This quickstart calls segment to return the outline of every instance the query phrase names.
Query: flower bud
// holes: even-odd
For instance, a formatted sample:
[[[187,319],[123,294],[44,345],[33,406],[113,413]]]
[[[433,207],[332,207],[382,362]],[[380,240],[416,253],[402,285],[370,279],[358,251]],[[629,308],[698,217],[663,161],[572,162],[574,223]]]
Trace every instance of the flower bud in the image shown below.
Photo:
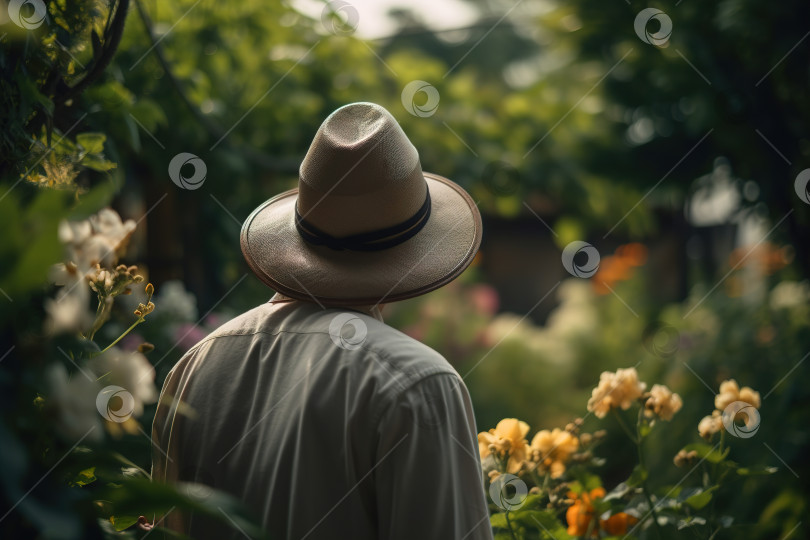
[[[590,444],[592,442],[593,436],[588,433],[584,433],[580,435],[580,442],[582,446],[586,446]]]

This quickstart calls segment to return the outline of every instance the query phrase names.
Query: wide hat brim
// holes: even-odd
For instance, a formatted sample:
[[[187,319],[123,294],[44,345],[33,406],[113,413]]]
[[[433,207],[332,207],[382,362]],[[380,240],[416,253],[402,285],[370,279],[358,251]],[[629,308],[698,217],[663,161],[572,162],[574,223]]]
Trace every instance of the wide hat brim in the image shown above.
[[[431,196],[431,212],[426,224],[415,236],[393,247],[373,252],[342,250],[309,244],[299,234],[295,225],[295,211],[298,189],[289,190],[270,199],[253,211],[243,225],[241,233],[241,249],[247,262],[257,277],[274,290],[293,298],[319,303],[325,306],[377,304],[411,298],[441,287],[461,274],[471,263],[480,246],[482,235],[481,216],[475,203],[463,188],[442,176],[423,172]]]

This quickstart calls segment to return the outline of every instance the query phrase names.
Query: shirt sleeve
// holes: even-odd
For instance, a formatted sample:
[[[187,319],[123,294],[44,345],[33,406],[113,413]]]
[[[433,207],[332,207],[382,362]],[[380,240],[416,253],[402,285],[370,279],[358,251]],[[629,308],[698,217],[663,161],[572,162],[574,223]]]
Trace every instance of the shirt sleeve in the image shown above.
[[[426,377],[403,391],[381,418],[378,429],[379,440],[374,473],[380,538],[388,540],[436,539],[491,540],[492,536],[484,494],[481,468],[472,407],[467,389],[457,374],[441,373]]]
[[[177,480],[173,472],[168,470],[168,455],[171,431],[174,421],[176,406],[173,401],[178,389],[178,378],[172,370],[167,376],[162,387],[152,427],[152,470],[151,474],[153,481],[165,482]],[[171,450],[176,452],[176,448]]]

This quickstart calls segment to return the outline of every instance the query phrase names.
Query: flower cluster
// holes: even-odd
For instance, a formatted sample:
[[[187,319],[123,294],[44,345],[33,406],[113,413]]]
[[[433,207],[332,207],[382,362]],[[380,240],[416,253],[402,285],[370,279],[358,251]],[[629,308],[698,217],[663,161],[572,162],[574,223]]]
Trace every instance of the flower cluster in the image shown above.
[[[583,434],[578,438],[578,425],[570,424],[565,429],[541,430],[537,432],[529,445],[526,436],[530,430],[527,423],[513,418],[501,420],[495,428],[478,434],[480,456],[482,460],[490,456],[494,459],[496,468],[511,474],[527,472],[539,475],[549,475],[553,479],[559,478],[565,473],[567,464],[577,458],[576,454],[581,446],[581,438],[585,444],[592,440],[591,434]]]
[[[53,334],[79,332],[92,335],[103,322],[109,308],[111,298],[119,294],[128,294],[130,285],[141,282],[143,278],[135,274],[137,268],[133,266],[116,265],[119,258],[123,253],[136,226],[133,220],[122,221],[119,215],[111,209],[106,208],[85,220],[73,222],[64,221],[59,225],[58,236],[65,249],[65,262],[54,265],[50,273],[50,281],[60,287],[54,299],[46,300],[45,309],[47,314],[46,331]],[[88,310],[90,290],[96,293],[100,302],[105,302],[95,318]]]
[[[659,418],[668,421],[680,410],[683,404],[681,397],[664,385],[654,384],[649,392],[645,392],[647,384],[639,380],[636,368],[620,368],[615,373],[606,371],[601,374],[597,387],[593,389],[591,397],[588,402],[587,409],[599,418],[603,418],[613,409],[627,410],[635,401],[641,401],[645,408],[644,414],[649,419]]]
[[[587,410],[594,413],[599,418],[604,418],[611,409],[619,407],[624,410],[629,409],[633,402],[641,397],[646,387],[645,383],[639,381],[637,372],[634,367],[625,369],[618,369],[615,373],[606,371],[602,373],[597,387],[592,391],[592,395],[587,404]]]
[[[672,392],[668,387],[658,384],[654,384],[649,393],[649,397],[645,403],[645,415],[650,418],[656,416],[664,420],[669,421],[673,418],[674,414],[680,410],[683,404],[682,400],[678,394]]]
[[[701,437],[707,440],[711,440],[714,435],[722,430],[724,426],[723,421],[723,412],[728,407],[735,402],[743,402],[754,407],[755,409],[759,409],[761,405],[760,393],[748,387],[740,388],[736,380],[731,379],[722,382],[720,386],[719,392],[715,397],[715,409],[712,414],[704,417],[698,424],[698,431]]]
[[[567,531],[569,535],[584,537],[590,536],[598,538],[600,529],[611,536],[625,535],[629,527],[635,525],[639,520],[635,517],[624,512],[618,512],[605,519],[595,519],[596,511],[593,503],[598,499],[604,498],[606,493],[602,486],[583,493],[569,492],[568,495],[572,503],[566,511]]]
[[[567,464],[580,447],[579,439],[569,431],[555,428],[551,430],[541,430],[533,438],[530,447],[531,453],[530,463],[541,472],[550,474],[552,478],[559,478],[564,474]]]
[[[99,264],[96,264],[95,269],[86,275],[90,288],[100,297],[112,297],[124,294],[131,294],[130,285],[143,282],[144,277],[136,274],[138,270],[137,266],[118,265],[113,269],[102,268]]]
[[[694,466],[709,459],[712,466],[705,469],[701,486],[662,490],[652,485],[655,476],[645,457],[645,442],[659,420],[671,421],[684,405],[681,397],[665,385],[653,384],[649,391],[633,367],[603,373],[588,402],[588,410],[601,419],[611,413],[635,447],[638,461],[629,477],[608,492],[594,469],[604,464],[604,460],[594,456],[594,447],[605,437],[605,432],[580,433],[585,420],[577,419],[561,429],[541,430],[528,443],[529,425],[515,418],[502,419],[495,428],[479,434],[478,439],[486,490],[492,502],[490,520],[497,538],[527,539],[536,537],[579,538],[650,537],[648,531],[655,529],[655,538],[666,538],[667,529],[680,531],[688,527],[705,527],[710,532],[732,525],[731,517],[719,522],[710,503],[716,489],[731,472],[741,476],[776,472],[774,467],[743,467],[726,458],[729,452],[723,448],[723,437],[715,447],[702,442],[685,445],[675,456],[674,463],[677,467]],[[750,436],[758,425],[751,426],[751,416],[758,420],[755,408],[759,408],[761,400],[757,392],[747,387],[740,388],[735,380],[723,381],[715,400],[716,410],[700,422],[700,434],[707,438],[723,428],[734,430],[732,415],[750,413],[744,430],[739,425],[738,436]],[[636,422],[633,430],[622,412],[632,407]],[[509,505],[502,503],[508,494]]]
[[[55,298],[46,300],[46,330],[50,333],[75,333],[83,341],[93,343],[76,351],[63,352],[81,372],[70,377],[64,364],[55,364],[46,371],[47,396],[43,401],[45,409],[56,419],[57,430],[67,439],[74,441],[85,436],[98,440],[103,431],[94,429],[105,417],[107,430],[116,435],[124,431],[137,434],[139,427],[130,417],[142,415],[145,404],[153,403],[158,397],[154,383],[155,371],[144,355],[155,347],[144,343],[135,351],[125,351],[115,346],[156,308],[151,300],[155,290],[150,282],[145,287],[146,299],[133,311],[137,319],[129,328],[103,349],[92,342],[96,334],[109,318],[115,297],[131,293],[131,287],[144,281],[136,266],[118,265],[118,258],[122,256],[136,225],[133,220],[123,221],[115,211],[107,208],[85,220],[73,222],[65,221],[60,224],[58,233],[65,250],[65,262],[55,265],[51,271],[51,279],[59,288]],[[123,409],[117,409],[114,417],[103,413],[105,388],[116,388],[117,397],[125,396]],[[89,308],[91,292],[95,293],[98,302],[94,315]]]

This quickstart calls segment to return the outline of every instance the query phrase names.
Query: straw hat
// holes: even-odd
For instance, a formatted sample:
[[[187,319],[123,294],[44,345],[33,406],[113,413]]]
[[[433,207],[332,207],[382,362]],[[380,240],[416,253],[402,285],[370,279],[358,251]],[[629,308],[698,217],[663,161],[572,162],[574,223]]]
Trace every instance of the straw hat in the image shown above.
[[[353,103],[337,109],[321,125],[300,167],[298,188],[277,195],[256,208],[243,224],[241,235],[241,250],[250,267],[260,279],[273,289],[287,296],[331,306],[378,304],[417,296],[443,286],[464,271],[479,249],[482,232],[481,218],[475,203],[461,187],[441,176],[422,171],[417,151],[391,114],[381,106],[371,103]]]

